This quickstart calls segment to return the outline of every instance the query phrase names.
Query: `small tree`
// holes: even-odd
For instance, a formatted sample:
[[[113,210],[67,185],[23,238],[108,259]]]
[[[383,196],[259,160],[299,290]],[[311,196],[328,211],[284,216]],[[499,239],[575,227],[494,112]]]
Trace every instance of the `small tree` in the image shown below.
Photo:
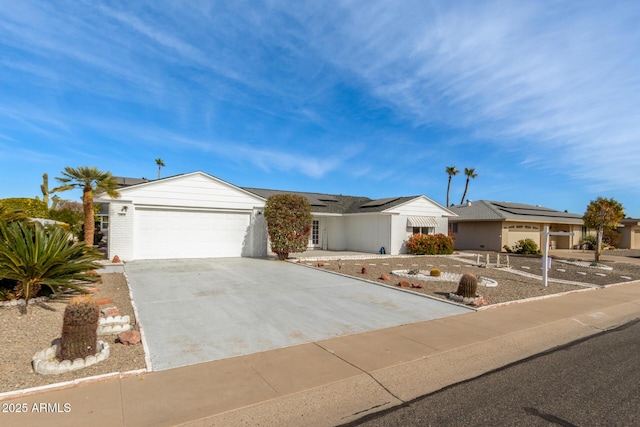
[[[277,254],[279,260],[284,260],[288,258],[289,253],[302,252],[307,248],[312,221],[311,207],[307,199],[301,196],[292,194],[277,194],[268,198],[265,206],[264,215],[267,222],[269,235],[271,243],[271,250]]]
[[[612,198],[608,199],[599,196],[596,200],[590,202],[583,217],[584,224],[588,227],[596,230],[595,261],[600,262],[603,235],[606,228],[615,228],[624,217],[624,209],[621,203]]]

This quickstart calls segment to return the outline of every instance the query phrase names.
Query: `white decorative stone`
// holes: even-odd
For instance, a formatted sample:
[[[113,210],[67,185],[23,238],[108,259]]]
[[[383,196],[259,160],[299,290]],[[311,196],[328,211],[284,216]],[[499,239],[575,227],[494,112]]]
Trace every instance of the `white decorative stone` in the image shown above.
[[[98,341],[99,352],[95,355],[90,355],[83,359],[78,358],[73,361],[67,360],[59,361],[55,358],[60,355],[60,347],[58,341],[50,348],[37,352],[32,359],[32,365],[35,372],[45,375],[54,374],[59,374],[77,370],[90,366],[106,359],[110,353],[110,347],[106,342]]]

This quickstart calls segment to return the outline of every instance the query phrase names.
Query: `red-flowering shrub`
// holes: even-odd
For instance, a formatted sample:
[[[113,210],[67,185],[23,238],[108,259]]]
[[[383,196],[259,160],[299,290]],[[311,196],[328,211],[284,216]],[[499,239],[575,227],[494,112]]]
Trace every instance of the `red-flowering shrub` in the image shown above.
[[[265,206],[264,215],[267,222],[269,235],[271,243],[271,250],[277,254],[279,260],[284,260],[288,258],[289,253],[303,252],[307,249],[312,220],[311,208],[307,199],[301,196],[292,194],[277,194],[268,198]]]
[[[443,234],[430,235],[420,234],[415,234],[410,237],[406,243],[407,250],[413,254],[423,255],[449,254],[453,253],[453,240],[449,237]]]

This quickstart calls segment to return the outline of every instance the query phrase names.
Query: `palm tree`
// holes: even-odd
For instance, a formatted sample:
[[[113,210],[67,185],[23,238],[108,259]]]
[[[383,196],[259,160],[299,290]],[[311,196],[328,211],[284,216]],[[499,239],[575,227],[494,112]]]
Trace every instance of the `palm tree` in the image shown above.
[[[450,187],[451,181],[453,176],[458,175],[460,171],[455,168],[457,167],[453,166],[449,166],[447,167],[446,168],[446,172],[448,175],[448,183],[446,197],[446,207],[449,207],[449,201]]]
[[[82,243],[74,243],[70,238],[70,234],[61,227],[45,227],[39,224],[20,221],[8,223],[0,219],[0,277],[12,280],[16,282],[14,290],[17,297],[27,300],[36,296],[43,285],[49,287],[55,294],[62,286],[84,292],[79,283],[95,281],[99,277],[86,273],[99,267],[95,262],[102,257],[98,252]]]
[[[466,196],[470,179],[474,179],[478,176],[475,172],[475,168],[465,168],[464,172],[467,178],[466,179],[465,189],[461,199],[460,205],[461,204],[463,203]]]
[[[57,191],[65,191],[77,188],[81,188],[83,192],[84,230],[85,242],[87,246],[93,246],[95,222],[94,219],[94,193],[104,193],[113,198],[119,197],[119,193],[117,190],[118,185],[110,172],[103,172],[94,167],[83,166],[78,168],[66,167],[62,173],[63,176],[55,178],[63,184]]]
[[[157,158],[156,160],[155,158],[155,162],[158,167],[158,179],[160,179],[161,169],[163,167],[165,167],[165,164],[161,158]]]

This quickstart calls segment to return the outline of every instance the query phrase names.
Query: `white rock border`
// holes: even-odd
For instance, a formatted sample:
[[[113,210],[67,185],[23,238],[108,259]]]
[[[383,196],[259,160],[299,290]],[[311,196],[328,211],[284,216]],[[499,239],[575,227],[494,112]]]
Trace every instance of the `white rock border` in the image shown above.
[[[462,278],[463,274],[458,273],[454,273],[442,272],[440,276],[433,276],[419,272],[418,274],[408,274],[408,270],[394,270],[390,273],[393,275],[408,278],[413,278],[418,280],[429,281],[437,281],[458,282]],[[481,276],[478,281],[478,286],[491,287],[498,287],[498,282],[492,279],[487,277]]]
[[[43,375],[60,374],[77,370],[93,365],[106,359],[110,354],[110,348],[108,343],[99,340],[98,343],[99,352],[94,355],[90,355],[83,359],[78,358],[73,361],[67,360],[60,361],[56,359],[60,353],[60,347],[59,340],[55,340],[53,346],[39,352],[34,355],[32,359],[32,366],[35,372]]]
[[[109,316],[105,318],[103,317],[99,319],[99,323],[97,331],[98,335],[107,335],[114,334],[133,329],[133,326],[129,324],[131,318],[127,315],[122,316],[119,315],[115,316]]]
[[[612,271],[613,267],[602,264],[598,264],[594,265],[593,266],[594,262],[580,261],[573,261],[560,259],[556,259],[557,262],[566,264],[573,265],[585,268],[591,268]]]
[[[455,293],[450,293],[446,296],[450,299],[454,301],[462,303],[466,305],[470,305],[483,298],[482,296],[478,296],[474,298],[469,298],[458,295]]]

